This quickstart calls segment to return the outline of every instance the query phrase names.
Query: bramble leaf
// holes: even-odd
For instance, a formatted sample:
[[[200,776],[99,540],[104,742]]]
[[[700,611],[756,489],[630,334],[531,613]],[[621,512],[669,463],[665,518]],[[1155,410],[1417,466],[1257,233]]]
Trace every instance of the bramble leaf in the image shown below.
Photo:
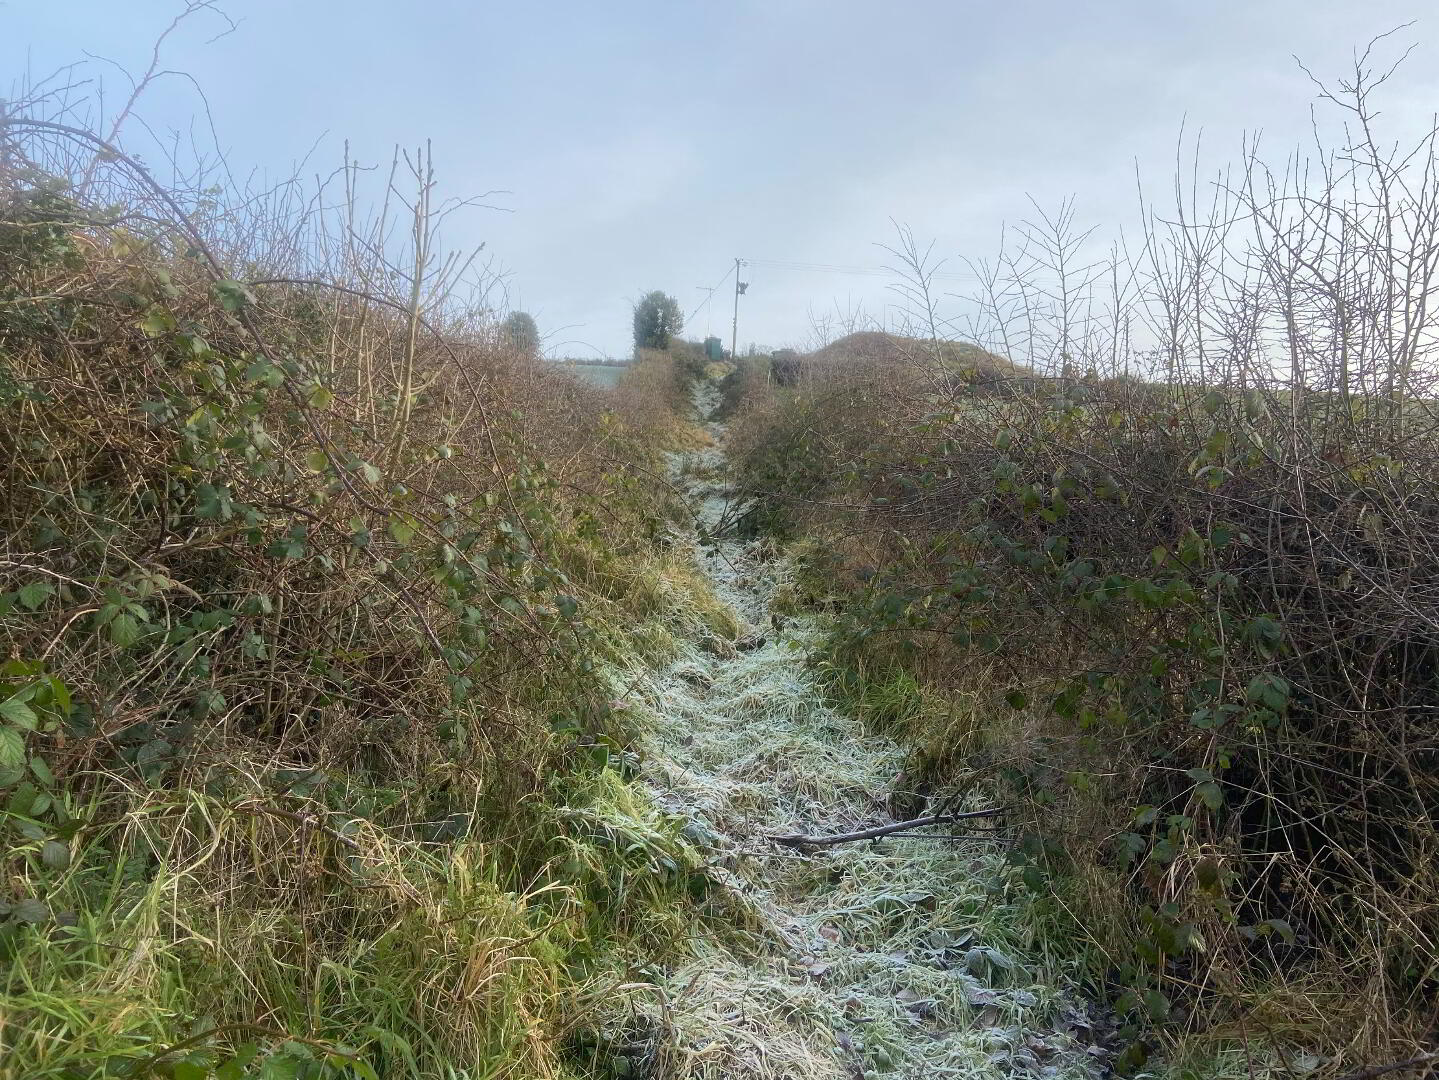
[[[230,279],[215,282],[211,289],[227,313],[236,314],[246,306],[255,302],[255,298],[253,294],[242,282]]]
[[[0,770],[9,770],[22,769],[25,762],[25,743],[23,737],[14,728],[4,727],[0,729]]]
[[[55,591],[54,586],[47,582],[34,582],[21,587],[16,593],[19,604],[27,610],[34,610],[43,604]]]

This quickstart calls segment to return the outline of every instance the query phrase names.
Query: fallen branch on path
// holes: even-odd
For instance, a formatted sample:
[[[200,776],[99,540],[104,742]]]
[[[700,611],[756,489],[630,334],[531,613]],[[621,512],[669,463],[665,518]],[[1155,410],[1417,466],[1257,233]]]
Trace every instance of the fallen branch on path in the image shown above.
[[[849,833],[825,836],[798,834],[772,835],[767,838],[780,845],[796,848],[832,846],[843,843],[877,838],[907,830],[937,824],[945,824],[968,819],[995,817],[1008,809],[1008,806],[962,813],[938,813]]]

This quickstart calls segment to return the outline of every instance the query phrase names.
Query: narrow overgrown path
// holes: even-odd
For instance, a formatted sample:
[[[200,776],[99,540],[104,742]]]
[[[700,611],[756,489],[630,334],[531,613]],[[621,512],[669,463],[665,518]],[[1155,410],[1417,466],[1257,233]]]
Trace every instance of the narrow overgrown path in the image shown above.
[[[713,886],[685,960],[663,973],[642,1017],[644,1073],[660,1077],[766,1078],[1005,1076],[1087,1077],[1102,1074],[1105,1059],[1083,1006],[1064,994],[1021,904],[1010,899],[1012,877],[994,837],[936,839],[912,833],[805,854],[772,843],[770,834],[838,832],[893,821],[886,801],[904,757],[901,748],[826,704],[816,663],[823,631],[810,615],[785,613],[792,566],[766,541],[733,539],[731,526],[741,511],[728,485],[721,426],[709,421],[720,399],[713,384],[701,384],[694,397],[715,445],[674,457],[674,474],[696,507],[695,561],[739,628],[734,640],[700,631],[664,670],[640,675],[636,691],[650,717],[645,776],[656,803],[685,820],[684,833],[702,854]]]

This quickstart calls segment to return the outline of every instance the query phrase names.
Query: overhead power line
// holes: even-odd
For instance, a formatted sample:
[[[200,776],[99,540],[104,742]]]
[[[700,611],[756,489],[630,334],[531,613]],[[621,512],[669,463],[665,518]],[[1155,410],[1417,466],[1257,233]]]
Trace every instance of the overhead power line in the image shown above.
[[[689,315],[685,320],[687,326],[696,315],[708,305],[712,299],[715,291],[735,272],[735,267],[731,266],[719,280],[712,287],[698,287],[709,290],[707,296]]]

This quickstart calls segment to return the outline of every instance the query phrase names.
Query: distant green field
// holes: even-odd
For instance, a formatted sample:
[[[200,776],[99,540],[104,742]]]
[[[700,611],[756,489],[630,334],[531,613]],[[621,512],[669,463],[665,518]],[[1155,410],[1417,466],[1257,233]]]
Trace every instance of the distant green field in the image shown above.
[[[628,365],[578,364],[564,364],[564,368],[582,378],[588,379],[601,386],[612,387],[617,385]]]

